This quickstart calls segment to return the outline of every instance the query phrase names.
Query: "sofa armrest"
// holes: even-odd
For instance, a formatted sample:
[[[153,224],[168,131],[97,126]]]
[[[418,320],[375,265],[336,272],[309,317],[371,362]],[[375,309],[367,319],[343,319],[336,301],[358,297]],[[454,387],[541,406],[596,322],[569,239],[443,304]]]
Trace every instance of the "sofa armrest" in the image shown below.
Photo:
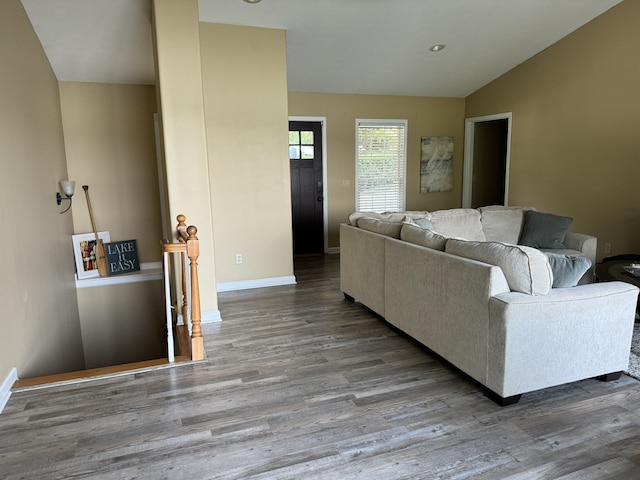
[[[555,288],[547,295],[533,296],[512,292],[495,295],[490,301],[489,346],[488,352],[489,358],[488,387],[503,397],[511,396],[530,391],[627,369],[634,324],[638,287],[622,282],[607,282],[567,288]]]
[[[567,249],[578,251],[591,261],[591,268],[587,271],[579,282],[580,285],[588,284],[593,282],[595,277],[597,241],[596,237],[584,234],[572,232],[567,232],[564,241],[564,243]]]
[[[582,252],[584,256],[590,259],[595,266],[597,242],[597,237],[584,234],[572,232],[567,232],[564,241],[566,248]]]
[[[384,300],[384,284],[385,274],[384,270],[385,248],[385,236],[345,224],[340,224],[340,273],[341,289],[344,293],[357,300],[383,317],[385,313]]]

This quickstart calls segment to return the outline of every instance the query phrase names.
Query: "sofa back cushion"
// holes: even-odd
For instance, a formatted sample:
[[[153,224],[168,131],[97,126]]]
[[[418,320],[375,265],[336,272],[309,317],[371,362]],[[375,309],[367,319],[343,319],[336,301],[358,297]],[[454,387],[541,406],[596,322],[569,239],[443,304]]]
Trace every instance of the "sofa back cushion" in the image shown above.
[[[407,216],[403,213],[388,213],[366,212],[354,212],[349,215],[349,223],[354,226],[358,226],[358,221],[362,218],[370,218],[392,222],[400,223]]]
[[[481,222],[480,212],[475,209],[463,209],[440,210],[431,213],[430,220],[434,226],[436,232],[446,237],[453,238],[461,238],[466,240],[483,241],[485,240]]]
[[[424,228],[418,225],[407,222],[403,223],[400,235],[400,239],[407,242],[419,245],[441,251],[444,251],[447,238],[427,228]]]
[[[392,237],[397,239],[400,238],[400,233],[402,226],[402,222],[390,221],[367,217],[362,217],[357,220],[357,225],[359,228],[383,235]]]
[[[413,219],[418,218],[429,218],[430,214],[428,212],[420,211],[408,211],[406,212],[387,212],[383,213],[375,212],[352,212],[348,217],[350,225],[358,226],[358,220],[365,217],[394,222],[401,223],[407,216]]]
[[[489,242],[467,241],[455,239],[449,239],[446,243],[445,252],[498,266],[502,269],[510,289],[514,291],[534,295],[547,295],[552,288],[553,276],[549,263],[545,254],[533,248],[519,245],[511,245],[498,242]]]
[[[521,234],[525,212],[532,209],[527,207],[487,206],[478,208],[481,214],[481,222],[486,241],[494,241],[512,244],[518,244]]]

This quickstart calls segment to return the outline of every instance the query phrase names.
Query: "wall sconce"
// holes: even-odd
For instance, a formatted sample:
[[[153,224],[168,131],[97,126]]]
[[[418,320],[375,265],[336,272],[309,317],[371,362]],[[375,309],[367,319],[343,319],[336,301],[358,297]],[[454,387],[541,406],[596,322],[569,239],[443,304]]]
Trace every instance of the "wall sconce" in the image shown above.
[[[72,197],[74,194],[76,181],[71,181],[65,180],[67,181],[61,181],[60,184],[65,196],[64,197],[57,191],[56,196],[57,205],[61,205],[63,200],[68,200],[69,204],[67,208],[59,213],[61,214],[65,213],[71,208],[72,202]]]

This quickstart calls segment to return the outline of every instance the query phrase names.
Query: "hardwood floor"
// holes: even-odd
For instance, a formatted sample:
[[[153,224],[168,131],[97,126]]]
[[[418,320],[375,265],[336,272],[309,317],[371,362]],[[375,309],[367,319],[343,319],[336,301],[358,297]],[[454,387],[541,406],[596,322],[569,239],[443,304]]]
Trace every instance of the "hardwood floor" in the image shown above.
[[[339,289],[338,256],[300,258],[296,263],[298,285],[220,293],[221,323],[204,325],[207,362],[31,391],[14,392],[0,417],[0,478],[7,479],[271,479],[640,479],[640,382],[625,375],[611,383],[587,380],[524,395],[519,404],[502,408],[488,399],[476,384],[396,332],[360,304],[346,301]]]

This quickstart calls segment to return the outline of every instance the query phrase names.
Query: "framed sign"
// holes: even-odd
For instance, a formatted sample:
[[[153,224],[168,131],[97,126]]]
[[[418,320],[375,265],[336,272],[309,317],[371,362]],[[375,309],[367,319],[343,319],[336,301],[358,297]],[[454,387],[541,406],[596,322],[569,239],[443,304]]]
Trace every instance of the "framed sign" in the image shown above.
[[[105,250],[109,272],[109,276],[139,271],[140,269],[140,265],[138,260],[136,240],[127,240],[125,241],[113,242],[105,244]]]
[[[96,238],[94,233],[80,234],[72,235],[72,239],[77,277],[79,279],[98,277],[99,273],[96,261],[96,254],[95,250],[96,242]],[[102,243],[106,243],[110,241],[110,235],[108,231],[98,232],[98,237]]]

